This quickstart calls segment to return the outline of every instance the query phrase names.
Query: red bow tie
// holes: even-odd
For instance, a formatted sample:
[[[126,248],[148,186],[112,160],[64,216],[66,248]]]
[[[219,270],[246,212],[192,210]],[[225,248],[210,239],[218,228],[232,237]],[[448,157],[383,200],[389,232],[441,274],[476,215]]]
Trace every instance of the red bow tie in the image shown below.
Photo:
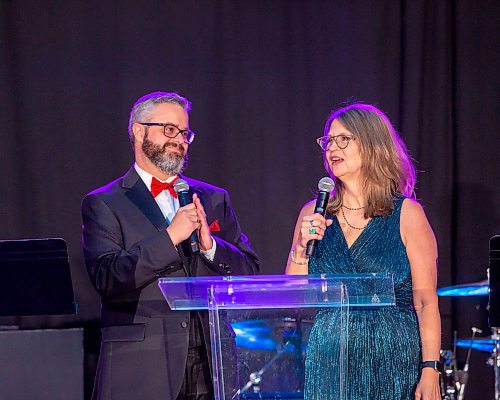
[[[176,198],[178,197],[176,192],[174,189],[174,184],[179,178],[177,177],[169,183],[164,183],[160,181],[154,177],[152,177],[151,190],[151,192],[153,196],[154,197],[158,196],[163,190],[168,190],[173,197]]]

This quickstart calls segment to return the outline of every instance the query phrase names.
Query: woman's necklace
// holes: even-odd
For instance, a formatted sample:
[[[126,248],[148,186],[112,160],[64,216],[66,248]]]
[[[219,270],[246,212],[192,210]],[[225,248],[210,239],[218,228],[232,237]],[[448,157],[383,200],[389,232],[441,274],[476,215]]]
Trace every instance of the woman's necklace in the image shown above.
[[[342,207],[349,210],[354,211],[360,210],[366,207],[364,206],[363,206],[356,208],[351,208],[342,204]]]
[[[341,212],[344,220],[349,227],[356,230],[364,230],[368,224],[368,221],[365,226],[360,228],[361,227],[356,227],[352,225],[347,221],[344,211],[343,206],[341,208]],[[354,210],[347,207],[344,207],[351,210]],[[362,207],[358,209],[365,208],[363,207]]]
[[[365,206],[361,206],[356,208],[352,208],[344,205],[342,200],[342,204],[341,207],[342,207],[349,210],[353,211],[357,211],[365,208]],[[346,196],[349,197],[351,196]]]

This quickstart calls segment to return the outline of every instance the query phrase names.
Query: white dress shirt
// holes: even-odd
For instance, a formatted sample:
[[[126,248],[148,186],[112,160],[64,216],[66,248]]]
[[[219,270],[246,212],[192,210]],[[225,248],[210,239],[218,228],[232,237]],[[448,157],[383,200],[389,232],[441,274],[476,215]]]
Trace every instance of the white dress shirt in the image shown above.
[[[168,190],[164,190],[156,196],[155,200],[159,207],[166,221],[170,224],[180,206],[178,199],[173,197]],[[150,192],[153,175],[143,170],[135,162],[134,167],[137,172],[147,187]],[[216,248],[216,243],[212,236],[212,248],[206,251],[200,250],[203,255],[211,261],[213,261]],[[173,181],[177,176],[173,176],[164,181],[157,178],[160,182],[169,183]]]

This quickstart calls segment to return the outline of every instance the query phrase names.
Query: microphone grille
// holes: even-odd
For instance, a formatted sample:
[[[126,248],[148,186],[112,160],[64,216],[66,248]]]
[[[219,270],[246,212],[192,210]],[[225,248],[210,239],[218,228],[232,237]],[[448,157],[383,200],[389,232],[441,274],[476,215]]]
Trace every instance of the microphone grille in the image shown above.
[[[189,185],[186,181],[182,179],[178,179],[174,184],[173,186],[176,193],[183,192],[187,192],[189,189]]]
[[[318,183],[318,187],[319,191],[331,193],[334,189],[335,188],[335,184],[333,180],[329,177],[324,177],[320,179]]]

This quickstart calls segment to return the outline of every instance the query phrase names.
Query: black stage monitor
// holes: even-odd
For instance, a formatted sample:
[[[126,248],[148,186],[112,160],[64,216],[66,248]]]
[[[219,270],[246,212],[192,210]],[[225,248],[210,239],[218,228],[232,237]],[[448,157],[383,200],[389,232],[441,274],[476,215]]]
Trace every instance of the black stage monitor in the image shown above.
[[[500,235],[491,237],[489,247],[490,252],[489,275],[489,284],[490,288],[489,297],[489,319],[490,327],[500,327]]]
[[[0,241],[0,316],[62,315],[75,313],[75,305],[66,242],[60,238],[47,238],[45,239],[10,240]]]

